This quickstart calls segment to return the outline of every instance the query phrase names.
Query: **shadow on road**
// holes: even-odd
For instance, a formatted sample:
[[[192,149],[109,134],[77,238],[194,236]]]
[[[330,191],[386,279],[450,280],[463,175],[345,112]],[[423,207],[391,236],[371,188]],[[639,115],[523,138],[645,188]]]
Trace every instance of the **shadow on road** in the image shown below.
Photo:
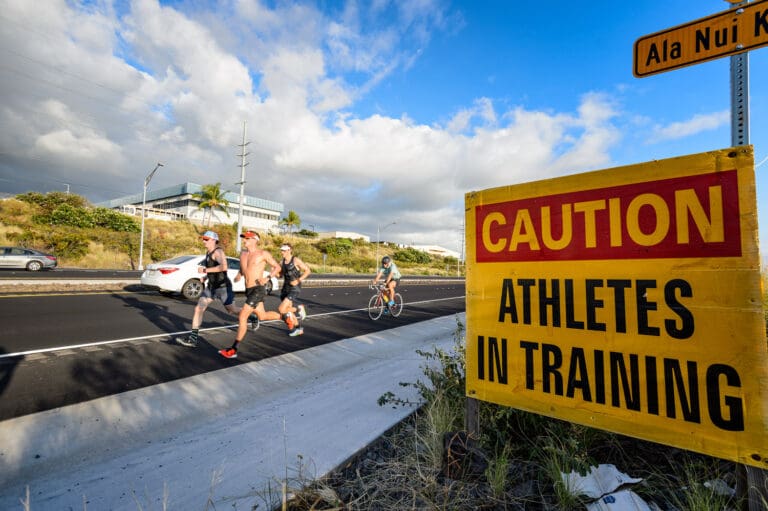
[[[23,358],[23,357],[14,356],[10,357],[0,358],[0,397],[4,394],[12,379],[12,377],[16,368]],[[4,355],[8,353],[4,348],[0,348],[0,355]]]

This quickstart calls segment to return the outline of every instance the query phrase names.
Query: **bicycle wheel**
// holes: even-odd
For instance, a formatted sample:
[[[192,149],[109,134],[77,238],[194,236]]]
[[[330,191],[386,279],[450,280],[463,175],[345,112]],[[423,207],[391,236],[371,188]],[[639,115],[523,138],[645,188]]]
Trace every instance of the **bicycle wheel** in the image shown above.
[[[401,313],[404,305],[402,296],[398,293],[396,293],[394,298],[395,304],[390,307],[390,312],[393,317],[398,317]]]
[[[369,299],[368,310],[368,314],[371,320],[377,320],[383,315],[384,306],[380,295],[376,294]]]

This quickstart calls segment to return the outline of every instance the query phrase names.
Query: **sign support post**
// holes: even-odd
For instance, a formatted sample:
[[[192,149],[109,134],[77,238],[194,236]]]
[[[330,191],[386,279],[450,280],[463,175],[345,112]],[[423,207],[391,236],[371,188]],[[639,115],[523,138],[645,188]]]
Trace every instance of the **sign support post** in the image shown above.
[[[749,124],[749,51],[730,57],[731,112],[731,131],[732,147],[747,145],[750,143]]]

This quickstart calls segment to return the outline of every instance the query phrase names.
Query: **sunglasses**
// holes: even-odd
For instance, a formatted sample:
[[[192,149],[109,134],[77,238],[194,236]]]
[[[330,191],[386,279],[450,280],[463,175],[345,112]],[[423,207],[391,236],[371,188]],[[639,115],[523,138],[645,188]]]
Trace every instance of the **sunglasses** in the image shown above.
[[[202,240],[204,241],[208,241],[212,239],[213,238],[203,237]]]

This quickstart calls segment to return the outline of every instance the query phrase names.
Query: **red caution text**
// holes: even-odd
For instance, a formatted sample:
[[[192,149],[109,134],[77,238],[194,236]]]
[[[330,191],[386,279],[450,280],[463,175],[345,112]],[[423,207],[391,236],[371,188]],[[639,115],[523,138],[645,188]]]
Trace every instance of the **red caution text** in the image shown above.
[[[741,255],[741,240],[737,178],[736,171],[726,171],[547,196],[476,206],[475,238],[477,262],[592,260],[700,257],[725,257]]]

